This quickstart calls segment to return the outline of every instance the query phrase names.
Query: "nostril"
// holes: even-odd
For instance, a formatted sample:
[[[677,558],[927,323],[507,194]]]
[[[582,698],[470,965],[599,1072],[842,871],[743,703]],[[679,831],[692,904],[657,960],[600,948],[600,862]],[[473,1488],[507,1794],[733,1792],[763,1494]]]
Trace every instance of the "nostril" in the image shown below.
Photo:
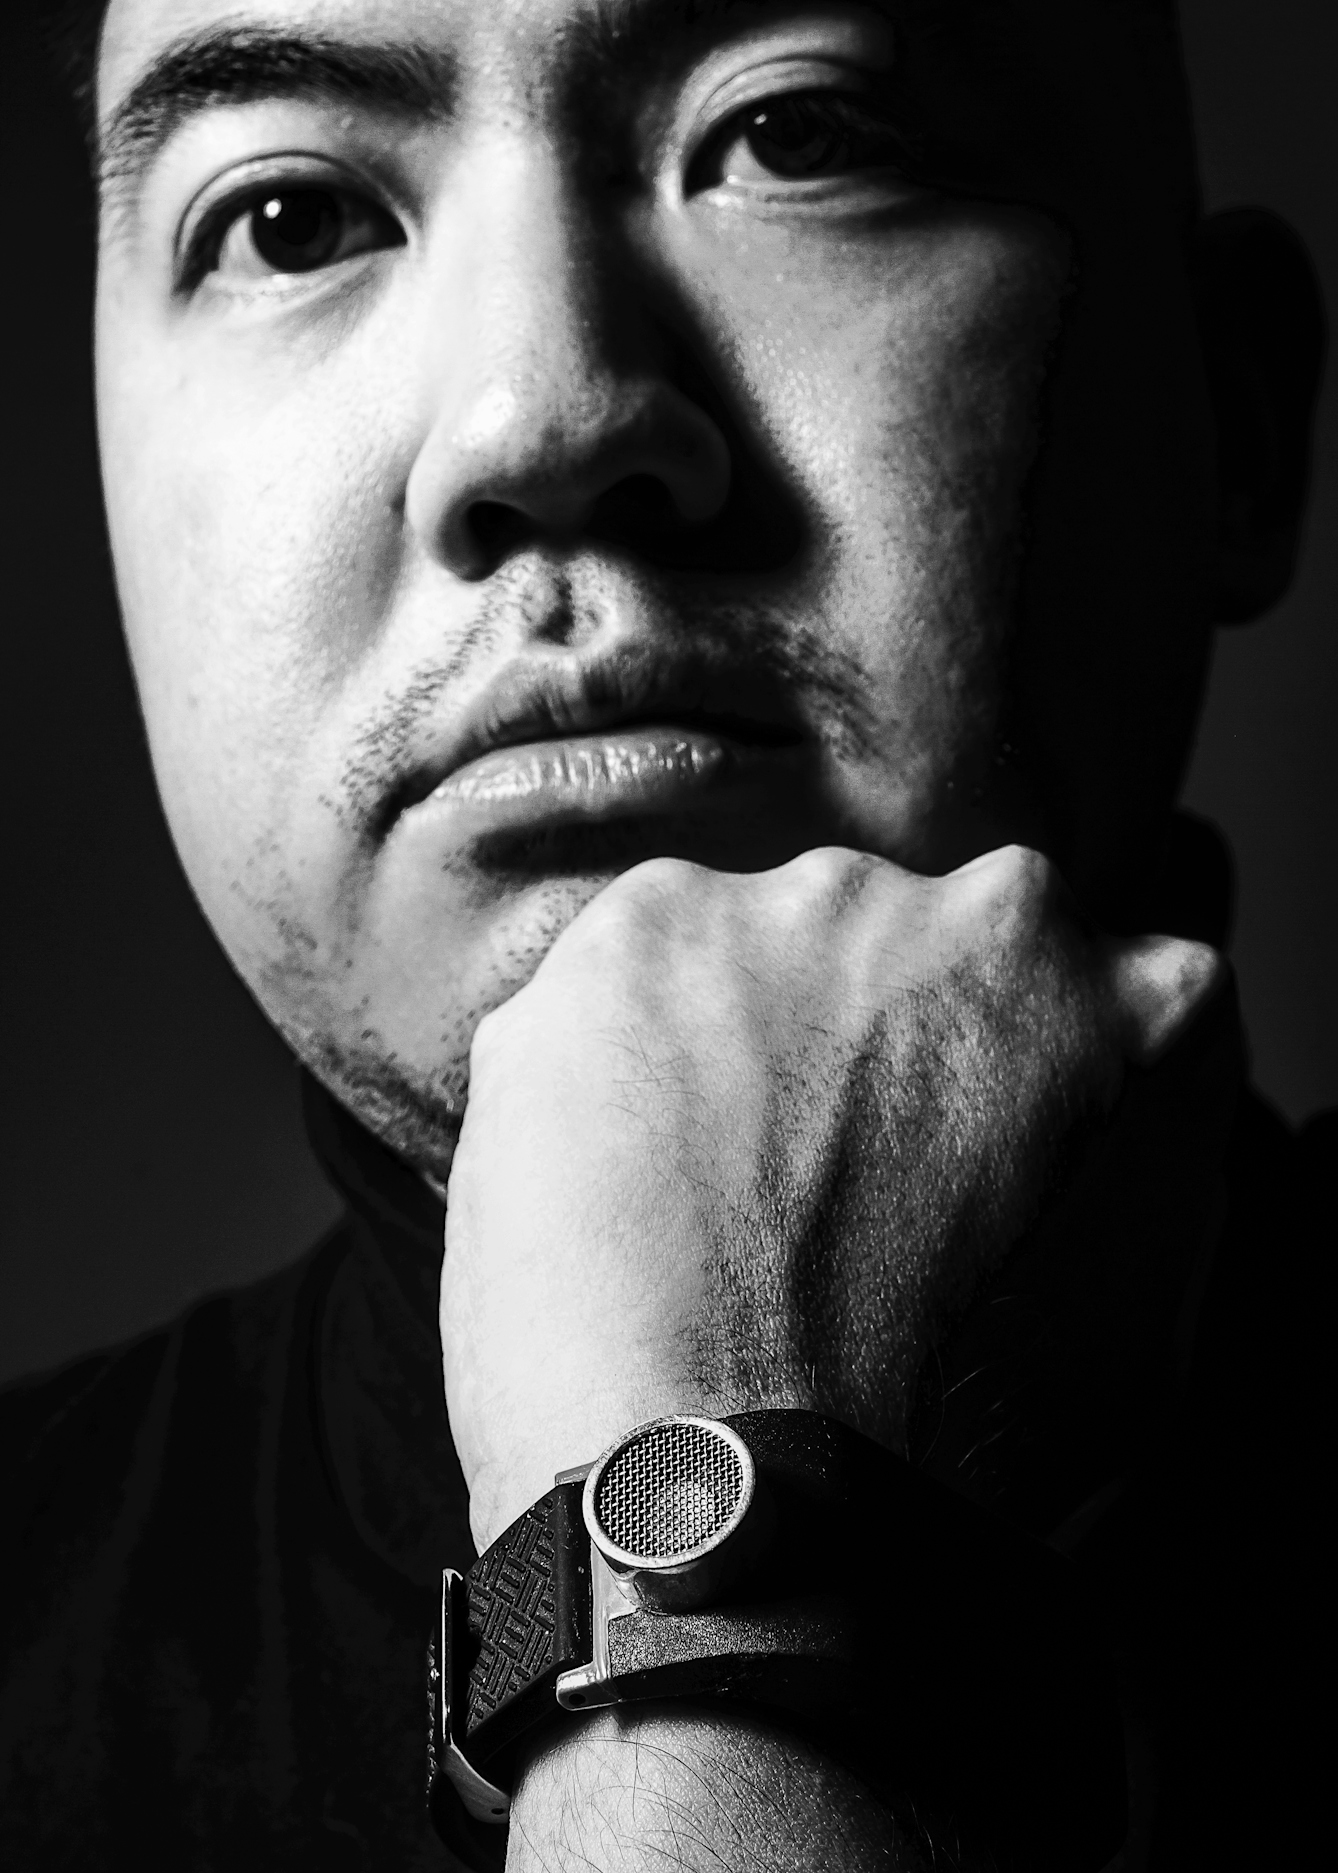
[[[649,472],[626,476],[602,492],[593,507],[586,528],[595,537],[632,541],[659,539],[681,531],[684,525],[681,509],[672,492],[663,480]]]
[[[578,534],[620,545],[650,548],[684,530],[684,519],[671,489],[656,474],[638,473],[622,477],[588,505],[570,501],[571,488],[566,489],[567,501],[513,503],[493,500],[474,501],[467,510],[466,525],[471,547],[470,558],[493,568],[541,535],[558,540]],[[559,511],[570,505],[570,514]]]
[[[536,530],[535,521],[518,507],[503,502],[479,501],[471,505],[468,516],[469,529],[483,558],[494,565],[527,542]]]

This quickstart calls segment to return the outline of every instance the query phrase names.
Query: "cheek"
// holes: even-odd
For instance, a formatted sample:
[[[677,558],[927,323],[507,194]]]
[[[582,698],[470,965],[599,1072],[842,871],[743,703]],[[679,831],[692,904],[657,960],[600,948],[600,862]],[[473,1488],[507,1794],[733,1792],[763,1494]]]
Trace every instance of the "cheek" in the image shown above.
[[[861,786],[877,785],[880,813],[895,825],[902,852],[911,824],[941,810],[945,778],[990,747],[1005,670],[1024,488],[1037,448],[1037,418],[1046,365],[1071,267],[1070,245],[1052,222],[1028,211],[945,203],[873,240],[866,229],[793,270],[749,255],[759,286],[736,263],[733,352],[745,391],[810,516],[814,548],[805,599],[827,643],[838,646],[862,671],[879,736]]]
[[[1208,648],[1216,515],[1212,425],[1181,254],[1129,240],[1091,267],[1066,328],[1045,445],[1032,490],[1029,546],[1023,580],[1023,627],[1016,666],[1019,729],[1055,841],[1074,884],[1134,865],[1159,836],[1159,821],[1176,792],[1199,703]]]
[[[284,853],[283,831],[319,766],[321,732],[358,667],[373,651],[398,568],[401,540],[393,478],[376,470],[387,449],[372,417],[376,400],[355,398],[331,371],[298,378],[286,395],[243,396],[225,372],[166,379],[151,355],[103,365],[101,415],[112,543],[130,648],[165,806],[186,868],[215,921],[226,927],[237,899],[271,896]]]
[[[1115,248],[1089,267],[1067,322],[1042,475],[1038,479],[1038,520],[1055,544],[1054,564],[1100,567],[1099,602],[1122,587],[1122,599],[1136,594],[1138,606],[1159,605],[1168,580],[1175,588],[1171,603],[1181,605],[1191,584],[1202,576],[1202,544],[1211,533],[1214,516],[1212,428],[1196,330],[1180,253],[1172,249],[1160,254],[1147,245]],[[1066,560],[1057,550],[1065,538],[1072,544]]]
[[[825,303],[814,309],[820,322],[804,368],[790,373],[792,390],[806,401],[802,424],[812,495],[824,507],[830,527],[848,549],[877,552],[897,575],[912,579],[923,602],[926,578],[954,581],[961,571],[958,556],[944,549],[953,538],[992,540],[1014,526],[1017,494],[1035,445],[1035,402],[1067,267],[1067,251],[1046,224],[1011,227],[1000,217],[1000,225],[949,220],[871,250],[861,246],[825,276]]]

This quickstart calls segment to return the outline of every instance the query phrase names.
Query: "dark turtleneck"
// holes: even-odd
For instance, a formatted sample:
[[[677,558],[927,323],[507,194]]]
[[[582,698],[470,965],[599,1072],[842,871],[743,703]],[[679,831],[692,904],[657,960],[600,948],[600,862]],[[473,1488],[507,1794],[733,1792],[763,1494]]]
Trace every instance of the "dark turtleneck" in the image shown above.
[[[205,1301],[175,1324],[0,1397],[5,1577],[0,1705],[0,1864],[17,1869],[380,1869],[409,1873],[447,1865],[424,1817],[424,1655],[437,1568],[472,1560],[465,1489],[447,1426],[435,1321],[444,1211],[424,1184],[311,1083],[305,1097],[311,1140],[349,1206],[345,1220],[300,1263],[255,1286]],[[1320,1621],[1321,1271],[1330,1230],[1334,1114],[1295,1137],[1252,1096],[1241,1099],[1225,1163],[1225,1215],[1210,1262],[1190,1256],[1194,1335],[1173,1340],[1180,1381],[1143,1437],[1141,1463],[1087,1527],[1080,1514],[1065,1540],[1109,1610],[1133,1717],[1136,1836],[1121,1873],[1296,1865],[1325,1780],[1306,1702]]]
[[[345,1220],[300,1263],[250,1288],[204,1301],[174,1326],[14,1389],[0,1403],[6,1542],[19,1535],[7,1569],[0,1725],[0,1864],[17,1869],[237,1868],[440,1869],[447,1864],[424,1813],[425,1653],[437,1569],[472,1561],[466,1493],[447,1425],[435,1315],[444,1211],[424,1185],[313,1084],[304,1098],[311,1141],[349,1206]]]
[[[466,1491],[450,1436],[443,1389],[437,1311],[445,1210],[431,1190],[305,1074],[303,1100],[308,1135],[351,1212],[347,1246],[329,1277],[317,1326],[316,1364],[320,1383],[322,1437],[336,1493],[363,1543],[397,1573],[427,1589],[437,1580],[445,1558],[472,1550],[468,1532]]]

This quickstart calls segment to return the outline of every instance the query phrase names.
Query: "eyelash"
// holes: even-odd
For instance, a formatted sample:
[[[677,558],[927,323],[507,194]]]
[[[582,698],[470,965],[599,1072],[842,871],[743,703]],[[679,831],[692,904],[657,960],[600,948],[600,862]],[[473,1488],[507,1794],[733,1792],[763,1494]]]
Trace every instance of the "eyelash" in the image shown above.
[[[865,140],[865,148],[873,147],[867,159],[851,167],[883,166],[904,169],[911,153],[904,138],[865,100],[817,87],[763,96],[738,109],[712,132],[690,161],[684,192],[690,195],[718,184],[706,175],[730,148],[771,117],[779,126],[808,111],[814,123],[836,139]],[[256,183],[209,208],[184,245],[178,271],[178,290],[189,293],[219,267],[224,247],[233,230],[269,202],[298,197],[327,196],[339,205],[345,214],[380,222],[386,247],[404,244],[404,232],[391,212],[369,196],[329,178],[272,178]],[[308,268],[274,269],[273,278],[295,278],[337,263],[331,259]],[[821,179],[772,172],[777,185]]]
[[[388,236],[385,246],[403,245],[404,234],[393,214],[368,194],[325,177],[273,178],[258,182],[210,207],[184,244],[178,270],[178,291],[192,292],[210,272],[218,270],[223,248],[231,233],[267,203],[287,198],[322,196],[331,198],[348,216],[368,218],[381,223]],[[305,272],[324,268],[294,269],[287,273],[276,267],[274,277],[299,277]]]
[[[806,111],[833,136],[865,141],[874,146],[864,161],[856,159],[851,168],[879,166],[905,169],[913,154],[907,142],[880,111],[866,99],[816,87],[763,96],[736,111],[710,135],[689,166],[688,191],[714,185],[703,178],[703,172],[720,160],[726,151],[769,116],[781,120]],[[778,175],[777,182],[788,179]]]

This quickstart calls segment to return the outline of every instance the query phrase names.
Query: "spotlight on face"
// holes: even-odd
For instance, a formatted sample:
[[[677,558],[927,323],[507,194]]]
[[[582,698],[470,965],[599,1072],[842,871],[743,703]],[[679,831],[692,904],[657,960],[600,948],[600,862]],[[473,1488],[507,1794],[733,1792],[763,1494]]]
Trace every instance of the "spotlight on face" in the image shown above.
[[[477,1020],[521,987],[569,920],[618,872],[659,853],[738,871],[770,867],[815,844],[844,843],[935,873],[1012,837],[1047,847],[1096,906],[1125,891],[1174,792],[1199,692],[1217,569],[1216,467],[1188,260],[1191,191],[1172,34],[1158,8],[1079,8],[1031,0],[1000,10],[754,2],[704,10],[675,0],[385,0],[276,0],[259,12],[192,0],[112,0],[99,65],[104,201],[98,324],[100,414],[114,550],[132,651],[166,806],[189,875],[233,960],[300,1055],[394,1145],[427,1165],[447,1162]],[[1129,115],[1149,69],[1164,72],[1167,97]]]

